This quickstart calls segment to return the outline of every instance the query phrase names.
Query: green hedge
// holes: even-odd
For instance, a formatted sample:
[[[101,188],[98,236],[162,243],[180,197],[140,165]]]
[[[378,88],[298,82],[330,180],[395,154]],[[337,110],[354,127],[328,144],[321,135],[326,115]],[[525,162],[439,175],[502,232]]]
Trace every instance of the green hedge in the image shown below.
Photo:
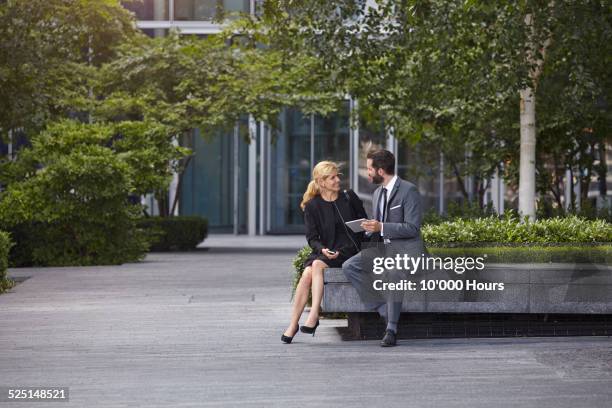
[[[428,250],[432,256],[441,257],[443,258],[448,257],[454,258],[459,257],[479,257],[486,256],[486,263],[593,263],[608,264],[612,263],[612,245],[576,245],[561,244],[558,246],[546,245],[510,246],[457,247],[453,248],[443,247],[428,247]]]
[[[575,216],[539,220],[532,222],[523,222],[517,217],[500,218],[491,217],[468,220],[459,219],[435,225],[425,225],[422,229],[422,236],[428,246],[432,246],[473,243],[489,243],[496,245],[534,243],[542,244],[565,243],[585,243],[612,242],[612,224],[602,220],[589,220]]]
[[[539,220],[532,222],[523,222],[517,217],[510,216],[503,218],[493,216],[475,219],[457,219],[434,225],[426,225],[422,227],[423,238],[431,255],[443,257],[480,256],[487,254],[487,262],[512,263],[523,263],[527,262],[540,263],[554,262],[599,263],[612,263],[612,224],[602,220],[590,220],[575,216]],[[306,246],[299,250],[293,261],[294,275],[292,286],[292,295],[304,269],[304,263],[312,250]]]
[[[41,266],[74,266],[111,265],[137,261],[145,257],[150,244],[149,239],[142,229],[136,227],[136,222],[130,219],[118,216],[116,220],[107,222],[103,219],[97,219],[63,220],[52,223],[35,222],[19,224],[8,228],[15,245],[11,249],[9,256],[9,264],[14,267]]]
[[[150,217],[139,220],[138,225],[148,231],[151,236],[152,244],[150,251],[192,250],[207,237],[208,229],[208,223],[206,218],[195,216],[175,216],[173,217]]]
[[[9,289],[13,286],[13,282],[8,278],[6,272],[7,272],[9,251],[12,245],[12,242],[8,233],[0,230],[0,293],[4,292],[4,291]]]

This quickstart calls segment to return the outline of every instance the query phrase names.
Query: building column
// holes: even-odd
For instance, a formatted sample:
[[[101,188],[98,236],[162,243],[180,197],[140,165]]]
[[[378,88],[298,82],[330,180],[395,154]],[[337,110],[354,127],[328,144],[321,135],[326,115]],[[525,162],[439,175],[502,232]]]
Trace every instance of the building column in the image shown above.
[[[233,234],[237,235],[239,231],[239,178],[240,174],[239,153],[239,124],[237,121],[234,127],[233,138],[233,206]]]
[[[359,135],[359,119],[353,120],[353,119],[357,113],[358,105],[357,100],[351,98],[349,106],[349,115],[350,143],[351,148],[350,165],[350,184],[352,189],[358,194],[359,188],[358,184],[359,178],[359,150],[360,146]]]
[[[500,175],[499,169],[496,169],[494,175],[491,179],[491,201],[495,209],[498,214],[503,214],[504,210],[505,185],[503,179]]]
[[[464,182],[464,186],[468,194],[468,199],[469,203],[473,203],[474,199],[474,174],[465,175]],[[469,150],[466,145],[465,159],[465,163],[466,169],[471,161],[472,154],[471,150]]]
[[[570,169],[566,169],[564,187],[564,208],[567,212],[570,209],[571,205],[570,206],[571,200],[571,186],[573,182],[572,177],[572,175]]]
[[[260,122],[260,136],[258,141],[260,148],[259,177],[260,194],[259,197],[259,234],[263,236],[266,232],[266,212],[267,184],[266,179],[267,177],[266,166],[268,158],[267,153],[267,130],[264,122]]]
[[[440,151],[439,158],[439,192],[438,190],[439,196],[439,213],[440,215],[444,214],[445,210],[444,205],[444,155],[442,151]]]
[[[154,21],[163,21],[168,19],[165,8],[165,0],[154,0]],[[154,29],[154,37],[164,37],[164,29]]]
[[[249,115],[248,124],[249,135],[248,158],[248,212],[247,216],[248,224],[248,235],[253,236],[257,234],[256,228],[257,214],[257,124],[253,116],[254,115]]]
[[[398,150],[398,146],[397,141],[394,135],[394,129],[395,128],[391,127],[387,130],[386,137],[386,149],[392,153],[394,155],[395,159],[395,167],[397,173],[398,160],[397,155]]]

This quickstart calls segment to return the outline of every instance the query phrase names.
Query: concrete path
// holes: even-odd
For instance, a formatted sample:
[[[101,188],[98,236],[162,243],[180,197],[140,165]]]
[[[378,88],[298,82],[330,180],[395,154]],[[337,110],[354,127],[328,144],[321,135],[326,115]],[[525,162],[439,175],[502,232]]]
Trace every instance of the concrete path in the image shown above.
[[[210,234],[203,242],[198,245],[198,248],[203,248],[225,250],[234,250],[238,249],[275,251],[276,250],[291,250],[295,251],[307,245],[304,235],[276,235],[254,236],[243,235],[221,234]]]
[[[292,252],[268,253],[233,253],[213,250],[182,254],[152,254],[142,263],[108,267],[11,269],[9,275],[31,277],[0,298],[0,386],[69,386],[69,403],[0,403],[0,407],[207,407],[211,406],[270,407],[539,407],[609,407],[612,396],[612,343],[609,338],[554,338],[421,340],[401,341],[397,348],[381,349],[376,342],[342,342],[333,326],[347,324],[341,320],[323,322],[314,338],[299,333],[292,345],[281,344],[280,335],[287,323],[290,308],[289,291]]]

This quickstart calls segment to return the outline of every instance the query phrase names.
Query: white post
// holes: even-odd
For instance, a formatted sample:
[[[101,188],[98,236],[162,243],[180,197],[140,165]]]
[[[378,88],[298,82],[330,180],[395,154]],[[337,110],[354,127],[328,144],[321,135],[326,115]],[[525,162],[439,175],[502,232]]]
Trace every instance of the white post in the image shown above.
[[[266,188],[265,192],[266,202],[266,213],[265,220],[266,232],[271,230],[271,205],[272,201],[271,196],[271,160],[272,162],[270,151],[266,144],[265,177],[265,184]],[[272,139],[271,128],[267,126],[266,133],[266,143]]]
[[[249,115],[249,135],[248,158],[248,235],[253,236],[257,234],[256,228],[257,214],[257,127],[256,129],[257,124],[253,116],[254,115]]]
[[[506,187],[504,181],[502,177],[499,177],[499,185],[498,189],[499,193],[499,205],[498,214],[503,214],[505,211],[505,200],[504,202],[505,197],[505,193]]]
[[[165,7],[165,0],[154,0],[154,21],[162,21],[167,19]],[[164,37],[164,29],[154,29],[154,37]]]
[[[575,198],[575,205],[576,211],[580,211],[581,207],[581,172],[580,168],[577,168],[575,174],[577,175],[576,177]]]
[[[567,169],[566,170],[565,178],[564,199],[564,207],[567,212],[570,209],[571,205],[571,188],[573,183],[571,170],[569,168]]]
[[[496,169],[491,179],[491,201],[493,205],[496,212],[499,213],[499,189],[498,170]]]
[[[351,166],[352,172],[352,178],[351,182],[352,188],[355,192],[359,193],[359,151],[360,147],[359,134],[359,120],[352,120],[357,113],[358,107],[358,101],[351,98],[351,106],[350,119],[351,123],[353,148],[352,153],[353,153]]]
[[[504,205],[505,187],[503,179],[500,175],[499,169],[496,169],[494,174],[491,180],[491,200],[495,209],[498,214],[503,214],[504,210],[505,210]]]
[[[442,151],[440,151],[439,158],[439,210],[439,214],[442,215],[443,214],[445,210],[444,205],[444,156]]]
[[[397,172],[398,161],[397,152],[398,148],[397,141],[394,135],[394,129],[393,127],[389,127],[387,131],[386,148],[389,151],[394,154],[395,160],[395,164],[396,174]]]
[[[260,122],[260,136],[259,140],[260,150],[260,175],[260,183],[259,216],[260,220],[259,227],[259,234],[264,236],[265,232],[266,196],[266,175],[265,166],[267,162],[267,154],[266,156],[267,149],[266,145],[267,141],[266,134],[266,128],[264,122]]]
[[[234,235],[237,235],[239,231],[239,201],[238,197],[239,193],[239,173],[240,169],[239,162],[239,125],[237,121],[234,128],[233,141],[233,170],[234,174],[233,181],[233,231]]]
[[[474,176],[471,174],[465,176],[464,182],[464,186],[468,194],[468,200],[471,204],[474,200]],[[472,152],[466,146],[465,157],[465,163],[466,169],[470,162],[472,156]]]

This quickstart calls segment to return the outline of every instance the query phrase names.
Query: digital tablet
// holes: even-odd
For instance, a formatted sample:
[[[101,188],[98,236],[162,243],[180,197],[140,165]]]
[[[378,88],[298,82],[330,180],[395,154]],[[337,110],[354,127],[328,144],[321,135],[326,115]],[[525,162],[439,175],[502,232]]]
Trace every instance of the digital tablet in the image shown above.
[[[361,219],[351,221],[344,223],[354,232],[359,232],[366,231],[361,227],[361,223],[367,220],[365,218],[361,218]]]

